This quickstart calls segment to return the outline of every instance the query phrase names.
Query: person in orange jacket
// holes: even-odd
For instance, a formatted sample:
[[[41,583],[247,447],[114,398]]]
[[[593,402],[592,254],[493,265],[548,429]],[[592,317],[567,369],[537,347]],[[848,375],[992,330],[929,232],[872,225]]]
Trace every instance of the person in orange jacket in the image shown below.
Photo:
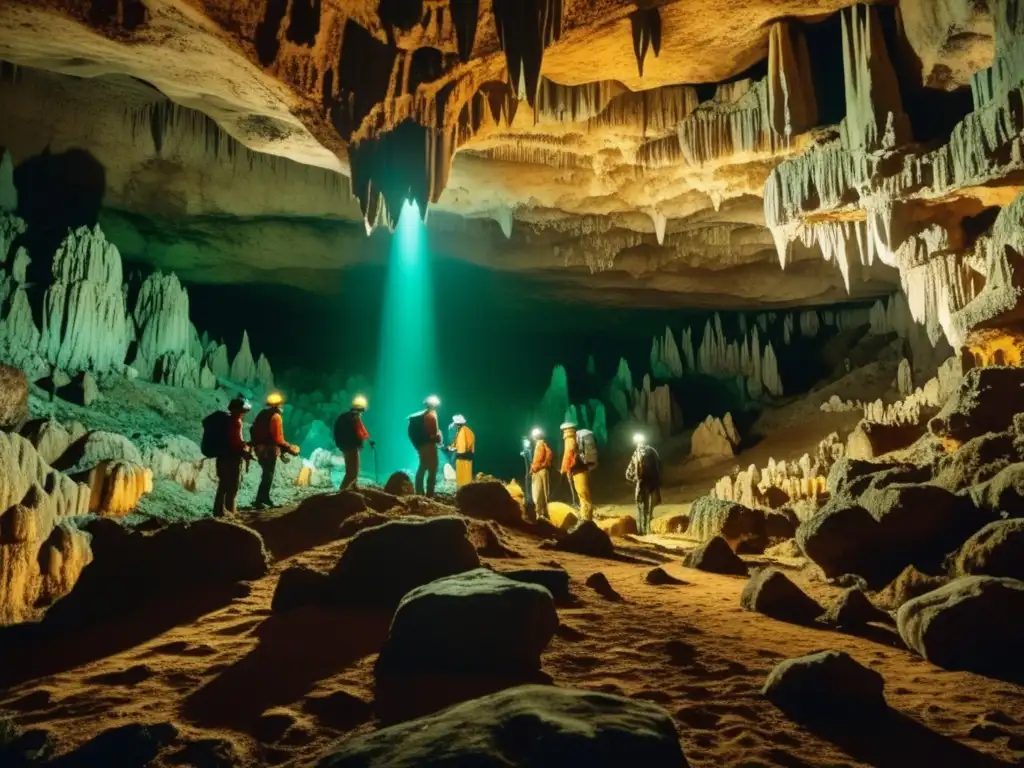
[[[360,452],[365,442],[369,441],[371,448],[375,448],[375,443],[371,438],[362,420],[362,415],[368,407],[368,402],[366,396],[358,395],[353,399],[350,410],[340,415],[335,424],[334,433],[336,444],[342,452],[345,460],[345,474],[339,490],[357,488],[360,470]]]
[[[287,442],[284,437],[282,408],[284,400],[280,393],[274,392],[266,397],[266,407],[257,415],[251,430],[251,440],[255,454],[262,471],[261,480],[253,506],[259,510],[274,506],[270,496],[278,458],[284,453],[293,456],[299,455],[299,447]]]
[[[437,410],[441,401],[434,395],[430,395],[423,402],[424,410],[412,415],[409,421],[409,437],[418,454],[419,462],[415,480],[415,489],[417,494],[433,497],[435,493],[436,479],[439,464],[438,455],[438,447],[443,441],[438,425]]]
[[[553,462],[553,452],[546,442],[543,430],[536,428],[532,431],[531,436],[534,441],[534,452],[530,469],[531,475],[531,493],[535,511],[538,518],[548,519],[548,503],[550,492],[550,468]]]
[[[589,469],[579,456],[577,444],[577,427],[575,423],[567,422],[560,425],[564,442],[561,469],[561,474],[570,477],[579,502],[581,519],[586,520],[593,520],[593,510],[589,482]]]
[[[226,514],[234,514],[237,510],[237,496],[242,481],[243,465],[250,457],[250,447],[243,439],[243,419],[251,410],[251,404],[241,398],[236,398],[229,403],[228,410],[230,418],[227,422],[227,433],[222,454],[217,455],[215,464],[218,481],[214,502],[213,517],[222,517]]]

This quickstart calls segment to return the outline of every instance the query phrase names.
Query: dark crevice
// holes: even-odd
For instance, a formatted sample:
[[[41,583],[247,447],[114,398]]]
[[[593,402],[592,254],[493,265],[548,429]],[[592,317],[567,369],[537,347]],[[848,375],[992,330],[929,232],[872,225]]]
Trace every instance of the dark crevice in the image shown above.
[[[344,29],[337,69],[339,98],[329,101],[331,121],[339,135],[345,140],[349,140],[375,105],[387,98],[390,79],[397,52],[394,47],[380,42],[355,21],[348,19]]]
[[[423,7],[423,0],[379,0],[378,11],[378,16],[384,29],[390,44],[394,45],[395,41],[394,34],[394,28],[407,31],[420,22],[424,14]]]
[[[290,22],[286,35],[288,40],[299,45],[313,46],[320,29],[321,0],[293,0],[290,18]]]
[[[263,66],[267,66],[274,62],[277,57],[280,46],[278,37],[281,24],[287,11],[287,0],[267,0],[267,5],[262,19],[257,26],[256,30],[255,45],[259,61]]]
[[[822,22],[806,25],[804,29],[812,71],[815,96],[818,106],[818,126],[836,125],[842,121],[846,114],[845,83],[842,44],[842,22],[840,13],[834,13]]]
[[[544,49],[560,37],[562,20],[562,0],[493,0],[493,13],[500,43],[505,54],[507,71],[514,90],[518,93],[521,87],[525,90],[529,104],[534,105],[539,84]],[[520,83],[521,77],[525,79],[525,83]]]
[[[348,149],[352,175],[353,193],[359,198],[364,215],[372,222],[374,209],[378,196],[383,198],[391,222],[397,222],[405,201],[412,200],[418,204],[421,215],[426,213],[430,187],[427,152],[430,145],[428,128],[406,119],[391,131],[353,145]]]
[[[479,12],[479,0],[450,0],[450,6],[458,44],[459,56],[462,62],[468,62],[472,54],[477,28]]]
[[[974,215],[965,217],[962,222],[962,228],[964,236],[964,244],[965,248],[972,248],[979,237],[990,232],[1001,210],[999,207],[989,207]]]
[[[443,54],[439,49],[428,47],[418,49],[412,53],[412,59],[410,64],[409,83],[409,92],[414,93],[419,85],[435,81],[443,75],[445,70]]]
[[[630,14],[631,30],[634,53],[637,63],[639,74],[642,78],[645,59],[649,48],[653,51],[655,57],[659,56],[661,41],[661,24],[660,13],[657,7],[646,9],[639,9]]]

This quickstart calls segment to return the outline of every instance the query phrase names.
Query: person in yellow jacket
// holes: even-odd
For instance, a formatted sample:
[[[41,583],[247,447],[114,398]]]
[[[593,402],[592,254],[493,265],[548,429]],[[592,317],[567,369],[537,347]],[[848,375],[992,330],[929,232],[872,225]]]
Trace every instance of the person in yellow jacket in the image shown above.
[[[577,427],[575,423],[567,422],[561,425],[561,429],[564,443],[561,470],[562,475],[570,476],[579,501],[581,518],[587,520],[593,520],[593,510],[589,482],[589,469],[580,456],[577,445]]]
[[[475,434],[467,425],[465,417],[461,415],[455,415],[451,421],[456,430],[455,436],[449,450],[454,452],[456,457],[455,465],[457,486],[461,488],[473,481],[473,463],[475,447]]]

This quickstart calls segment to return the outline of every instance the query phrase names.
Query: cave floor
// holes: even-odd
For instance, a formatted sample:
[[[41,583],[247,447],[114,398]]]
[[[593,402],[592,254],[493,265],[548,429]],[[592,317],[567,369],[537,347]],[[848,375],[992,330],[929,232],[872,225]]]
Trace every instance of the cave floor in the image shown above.
[[[569,571],[579,604],[559,610],[562,626],[543,656],[543,668],[558,685],[605,691],[655,702],[672,715],[692,766],[991,766],[1024,764],[1024,737],[1024,687],[970,674],[943,671],[901,648],[894,630],[877,625],[864,637],[787,624],[738,608],[744,579],[683,569],[677,557],[660,556],[665,570],[685,584],[649,586],[644,577],[660,557],[656,550],[621,541],[624,551],[647,562],[606,561],[541,549],[526,534],[505,532],[507,543],[523,557],[487,560],[498,570],[556,562]],[[307,764],[344,733],[372,730],[373,663],[387,627],[387,617],[359,616],[313,608],[271,615],[270,602],[279,573],[297,563],[325,570],[333,564],[344,542],[332,542],[275,562],[268,576],[251,584],[247,594],[218,601],[197,594],[146,606],[130,619],[99,625],[27,650],[31,660],[5,654],[0,704],[21,727],[40,726],[52,729],[63,752],[107,729],[129,723],[174,723],[185,742],[225,739],[237,765]],[[883,675],[893,716],[882,725],[853,720],[834,731],[811,731],[787,718],[759,695],[766,676],[779,660],[823,649],[843,650]],[[776,563],[813,596],[824,602],[837,591],[790,563]],[[588,576],[600,570],[624,600],[610,603],[582,584]]]

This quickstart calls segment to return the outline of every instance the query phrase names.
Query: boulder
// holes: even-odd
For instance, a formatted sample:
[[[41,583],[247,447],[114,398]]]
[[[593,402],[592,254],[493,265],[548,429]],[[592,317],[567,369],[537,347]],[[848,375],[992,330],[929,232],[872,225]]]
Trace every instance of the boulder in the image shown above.
[[[896,617],[899,632],[906,645],[937,666],[952,670],[963,670],[999,676],[1018,675],[1024,670],[1021,649],[1024,645],[1024,623],[1019,619],[1024,613],[1024,583],[1013,579],[984,576],[967,576],[953,581],[933,591],[909,601],[900,607]]]
[[[831,500],[816,514],[797,528],[796,539],[803,553],[823,570],[826,577],[833,578],[849,573],[861,574],[872,571],[881,540],[880,526],[874,517],[864,508],[843,498]]]
[[[393,496],[399,497],[415,495],[415,487],[413,482],[406,473],[399,471],[394,473],[389,477],[384,486],[384,492]]]
[[[83,570],[73,591],[49,609],[46,621],[72,625],[91,623],[136,611],[156,598],[182,592],[198,592],[207,586],[259,579],[268,572],[268,556],[261,538],[256,532],[241,525],[209,517],[190,523],[175,523],[148,533],[131,529],[108,518],[95,518],[86,523],[84,529],[91,537],[93,563]]]
[[[910,446],[926,432],[925,423],[884,424],[862,420],[848,436],[845,455],[852,459],[870,460]]]
[[[376,672],[378,676],[415,674],[516,676],[533,673],[540,669],[540,655],[553,637],[559,622],[552,595],[545,587],[508,578],[483,567],[432,581],[407,593],[397,607],[387,639],[378,657]]]
[[[359,532],[349,542],[330,574],[329,598],[334,604],[371,608],[390,609],[397,605],[406,594],[415,588],[440,578],[480,568],[480,559],[467,537],[467,522],[461,518],[445,516],[430,518],[401,518]]]
[[[655,567],[645,575],[645,583],[656,586],[669,585],[682,585],[687,583],[682,580],[672,576],[660,567]]]
[[[592,521],[583,521],[553,545],[554,549],[595,557],[610,558],[614,556],[614,547],[609,536]]]
[[[271,608],[272,612],[284,612],[308,605],[316,605],[321,603],[325,598],[328,581],[327,575],[304,566],[292,566],[283,571],[278,579],[272,599]]]
[[[698,499],[691,506],[687,535],[699,541],[707,541],[719,535],[727,541],[733,550],[757,553],[763,552],[767,543],[765,515],[764,511],[751,509],[736,503],[706,496]]]
[[[446,766],[471,766],[475,768],[502,768],[513,765],[523,768],[547,768],[551,766],[586,766],[594,768],[641,764],[645,768],[684,768],[688,766],[671,716],[650,703],[600,693],[545,686],[519,686],[476,699],[428,716],[343,740],[318,764],[323,768],[442,768]]]
[[[779,570],[769,567],[756,572],[745,585],[740,598],[740,605],[744,610],[757,612],[782,621],[805,624],[813,621],[823,613],[824,609],[804,592]]]
[[[667,514],[660,517],[654,518],[651,524],[651,529],[652,533],[660,535],[685,533],[689,525],[689,515],[685,514]]]
[[[89,512],[104,516],[122,516],[134,510],[142,496],[153,491],[153,474],[151,469],[129,461],[112,460],[100,462],[97,466],[87,472],[74,474],[72,478],[89,486],[90,490]]]
[[[604,574],[600,572],[596,572],[588,577],[585,582],[586,586],[592,589],[604,598],[614,602],[622,601],[621,596],[612,587]]]
[[[569,531],[576,527],[579,522],[576,512],[570,505],[559,502],[549,502],[548,507],[548,513],[550,522],[558,528],[564,531]]]
[[[501,482],[473,482],[459,488],[456,494],[456,502],[459,512],[469,517],[485,520],[492,520],[504,525],[513,526],[522,522],[522,508]]]
[[[398,496],[380,489],[372,487],[360,487],[355,492],[363,498],[367,507],[372,510],[378,512],[388,512],[397,508],[403,507],[403,502]]]
[[[1011,427],[1014,415],[1024,411],[1024,369],[994,366],[972,369],[965,374],[958,390],[945,404],[935,418],[930,421],[928,426],[931,433],[954,444],[962,443],[985,434],[1003,432]]]
[[[28,397],[28,380],[24,371],[0,363],[0,431],[11,432],[17,432],[29,420]]]
[[[103,462],[118,461],[141,464],[141,454],[132,442],[125,436],[111,432],[96,430],[87,433],[74,441],[60,457],[52,463],[54,468],[71,476],[88,472]]]
[[[566,570],[558,568],[531,568],[502,572],[503,576],[514,580],[537,585],[543,587],[549,591],[557,603],[573,603],[573,598],[570,587],[570,576]]]
[[[21,429],[21,433],[33,446],[42,460],[49,464],[57,460],[67,449],[73,440],[71,434],[58,422],[52,419],[35,419],[25,424]]]
[[[179,738],[179,730],[171,722],[149,724],[131,723],[110,728],[101,732],[98,735],[52,762],[64,768],[86,768],[90,766],[108,766],[112,767],[145,766],[153,764],[164,750]]]
[[[1011,578],[1024,581],[1024,518],[1018,518],[993,522],[984,527],[967,540],[956,555],[954,569],[957,576],[974,575],[982,575]]]
[[[843,591],[829,606],[823,618],[825,622],[840,628],[857,628],[873,622],[882,623],[891,623],[891,616],[873,605],[862,590],[858,588],[851,588]]]
[[[912,565],[906,567],[898,576],[882,589],[875,594],[875,603],[885,610],[894,611],[908,601],[939,588],[948,582],[948,578],[926,575]]]
[[[993,479],[1008,467],[1024,460],[1021,445],[1016,434],[1009,432],[986,434],[970,440],[960,446],[954,451],[942,456],[933,472],[935,484],[954,492],[982,484]]]
[[[717,536],[687,553],[683,559],[683,566],[708,572],[721,574],[746,576],[748,572],[747,566],[722,537]]]
[[[614,518],[602,518],[597,521],[597,526],[610,537],[624,537],[628,535],[636,535],[638,531],[636,519],[630,515]]]
[[[843,496],[854,498],[858,497],[870,487],[883,487],[893,482],[926,482],[931,474],[930,469],[903,462],[858,460],[843,456],[835,462],[830,469],[826,481],[828,491],[833,498]]]
[[[993,517],[1013,517],[1024,516],[1024,461],[1005,466],[993,477],[980,485],[970,488],[970,494],[978,508],[987,512]]]
[[[887,709],[884,693],[884,680],[879,673],[860,664],[845,652],[835,651],[824,651],[793,659],[788,659],[778,664],[769,675],[762,689],[762,694],[777,707],[787,714],[801,720],[838,717],[847,719],[853,713],[866,715],[872,712],[879,713]]]
[[[370,510],[366,510],[355,514],[342,521],[338,529],[339,538],[348,538],[365,529],[384,524],[401,516],[401,510],[396,510],[392,513],[383,513]]]
[[[469,524],[467,537],[479,555],[483,557],[494,558],[521,558],[522,554],[507,545],[501,532],[501,528],[493,521],[472,520]]]
[[[769,540],[777,541],[791,539],[795,536],[796,529],[800,522],[796,514],[792,509],[785,507],[780,509],[773,509],[765,512],[765,526],[766,534]]]

